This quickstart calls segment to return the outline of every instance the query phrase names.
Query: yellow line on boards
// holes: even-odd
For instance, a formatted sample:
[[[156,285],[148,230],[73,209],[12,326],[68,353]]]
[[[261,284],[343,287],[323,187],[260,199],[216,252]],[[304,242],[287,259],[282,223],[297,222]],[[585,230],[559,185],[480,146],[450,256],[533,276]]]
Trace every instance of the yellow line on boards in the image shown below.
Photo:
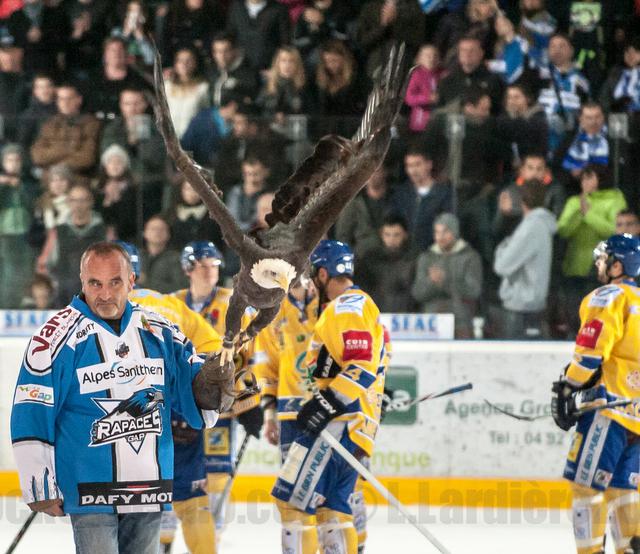
[[[476,478],[380,477],[380,481],[404,504],[421,504],[439,506],[456,506],[486,508],[499,508],[532,509],[538,508],[565,509],[570,507],[570,488],[568,483],[561,480]],[[264,475],[237,475],[232,490],[232,499],[241,502],[271,502],[270,491],[276,476]],[[18,476],[14,471],[0,471],[0,496],[20,496]],[[369,485],[365,483],[365,500],[367,504],[385,504],[384,499]]]

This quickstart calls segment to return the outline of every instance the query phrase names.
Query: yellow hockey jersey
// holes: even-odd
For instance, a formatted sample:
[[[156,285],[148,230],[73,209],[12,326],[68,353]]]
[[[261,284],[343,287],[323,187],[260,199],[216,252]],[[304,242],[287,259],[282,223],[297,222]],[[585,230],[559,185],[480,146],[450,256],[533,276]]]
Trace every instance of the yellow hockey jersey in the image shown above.
[[[613,400],[640,398],[640,289],[631,280],[620,284],[603,286],[593,291],[583,299],[580,308],[581,327],[576,340],[576,345],[572,361],[567,369],[566,378],[572,385],[582,385],[588,382],[602,366],[601,374],[588,394],[587,399],[604,403]],[[603,410],[603,415],[616,421],[634,433],[640,434],[640,405],[631,404],[625,407]]]
[[[147,307],[158,313],[177,325],[186,337],[190,339],[198,353],[205,353],[218,351],[223,343],[221,337],[203,317],[189,309],[185,303],[171,295],[165,295],[150,289],[136,288],[129,295],[129,300],[142,306]]]
[[[291,420],[296,418],[300,406],[308,391],[308,375],[305,360],[308,344],[317,320],[318,308],[318,300],[315,298],[305,303],[298,303],[289,294],[283,301],[276,317],[272,323],[262,330],[255,339],[253,356],[249,366],[256,376],[263,396],[270,395],[277,399],[278,420]]]
[[[347,421],[350,437],[368,456],[372,455],[375,437],[379,425],[387,358],[385,351],[384,329],[379,320],[380,311],[368,294],[353,286],[330,302],[323,311],[315,326],[305,361],[309,371],[319,389],[330,388],[343,403],[348,406],[346,413],[336,419]]]
[[[224,336],[225,330],[225,319],[229,303],[232,293],[232,289],[221,287],[215,287],[209,296],[198,311],[213,327],[220,336]],[[173,295],[186,304],[190,309],[194,310],[194,304],[189,289],[183,289],[173,293]]]
[[[191,309],[199,313],[213,328],[222,338],[225,333],[225,321],[229,303],[233,290],[229,288],[219,287],[214,287],[209,296],[203,303],[199,310],[194,310],[195,306],[189,289],[182,289],[171,294]],[[260,395],[254,395],[248,398],[239,398],[234,404],[232,410],[234,414],[239,414],[259,404]],[[253,341],[238,352],[234,361],[236,369],[246,368],[253,353]],[[254,314],[253,308],[247,308],[242,320],[242,327],[246,328]],[[240,380],[236,387],[237,392],[241,393],[243,386]],[[220,415],[227,418],[229,413]]]
[[[232,289],[221,287],[215,287],[209,296],[202,305],[199,312],[213,327],[219,335],[223,337],[225,333],[225,321],[230,299],[233,291]],[[237,354],[242,359],[236,360],[236,367],[246,367],[253,351],[253,345],[249,344]],[[172,293],[175,297],[184,302],[187,306],[193,310],[194,306],[189,289],[183,289]],[[248,308],[242,319],[242,329],[246,328],[251,320],[254,314],[253,308]]]

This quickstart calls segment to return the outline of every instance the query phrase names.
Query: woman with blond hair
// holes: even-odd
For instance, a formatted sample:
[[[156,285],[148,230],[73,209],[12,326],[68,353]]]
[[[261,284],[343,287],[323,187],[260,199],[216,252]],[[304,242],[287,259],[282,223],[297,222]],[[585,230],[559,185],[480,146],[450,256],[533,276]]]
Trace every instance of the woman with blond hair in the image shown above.
[[[202,73],[198,54],[195,49],[188,47],[183,47],[178,49],[175,55],[173,66],[169,71],[169,78],[165,83],[166,92],[168,105],[177,136],[181,138],[193,117],[201,110],[209,106],[209,85]]]
[[[60,163],[50,167],[43,177],[44,192],[35,203],[34,218],[42,228],[32,238],[32,245],[39,253],[36,263],[37,272],[47,273],[46,261],[54,245],[56,227],[66,222],[70,214],[70,206],[67,195],[69,190],[75,181],[75,177],[69,166],[64,163]]]
[[[309,103],[307,93],[305,72],[301,56],[296,48],[286,46],[278,49],[273,59],[272,65],[267,71],[266,82],[256,102],[265,116],[281,119],[286,115],[295,114],[302,114],[307,112]]]
[[[318,130],[320,135],[330,131],[346,136],[351,136],[356,129],[359,122],[359,117],[363,112],[366,106],[365,86],[357,72],[357,66],[353,55],[343,41],[337,40],[330,40],[323,44],[320,51],[320,57],[315,77],[314,90],[314,96],[315,112],[318,117]]]

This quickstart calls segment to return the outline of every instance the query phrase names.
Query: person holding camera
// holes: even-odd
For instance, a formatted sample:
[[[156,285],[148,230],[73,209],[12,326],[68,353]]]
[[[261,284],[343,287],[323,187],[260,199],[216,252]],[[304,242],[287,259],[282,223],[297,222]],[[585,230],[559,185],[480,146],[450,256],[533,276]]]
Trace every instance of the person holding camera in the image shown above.
[[[130,57],[146,66],[152,66],[154,59],[154,50],[149,38],[149,31],[147,23],[148,19],[143,4],[140,0],[133,0],[127,3],[126,13],[122,25],[114,28],[111,33],[111,36],[121,38],[125,43],[127,52]]]
[[[165,151],[164,143],[152,117],[148,112],[149,105],[143,90],[138,88],[127,87],[120,93],[119,102],[120,115],[106,125],[104,129],[100,145],[101,155],[110,147],[115,144],[123,148],[129,156],[132,179],[143,188],[143,205],[145,218],[161,211],[161,190],[165,180],[165,157],[159,154]]]

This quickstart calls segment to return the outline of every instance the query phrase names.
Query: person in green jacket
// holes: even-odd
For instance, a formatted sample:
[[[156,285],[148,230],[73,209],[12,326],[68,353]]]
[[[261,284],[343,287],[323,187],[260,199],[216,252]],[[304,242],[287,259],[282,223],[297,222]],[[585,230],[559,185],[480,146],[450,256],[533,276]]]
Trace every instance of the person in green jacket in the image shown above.
[[[566,240],[566,249],[562,264],[564,283],[565,299],[568,312],[567,317],[570,333],[575,334],[579,327],[578,307],[582,298],[599,285],[595,275],[592,271],[592,253],[597,244],[615,232],[616,214],[627,207],[625,198],[621,191],[611,187],[606,166],[588,165],[583,170],[580,177],[582,193],[570,197],[567,201],[558,221],[557,231],[560,237]]]

